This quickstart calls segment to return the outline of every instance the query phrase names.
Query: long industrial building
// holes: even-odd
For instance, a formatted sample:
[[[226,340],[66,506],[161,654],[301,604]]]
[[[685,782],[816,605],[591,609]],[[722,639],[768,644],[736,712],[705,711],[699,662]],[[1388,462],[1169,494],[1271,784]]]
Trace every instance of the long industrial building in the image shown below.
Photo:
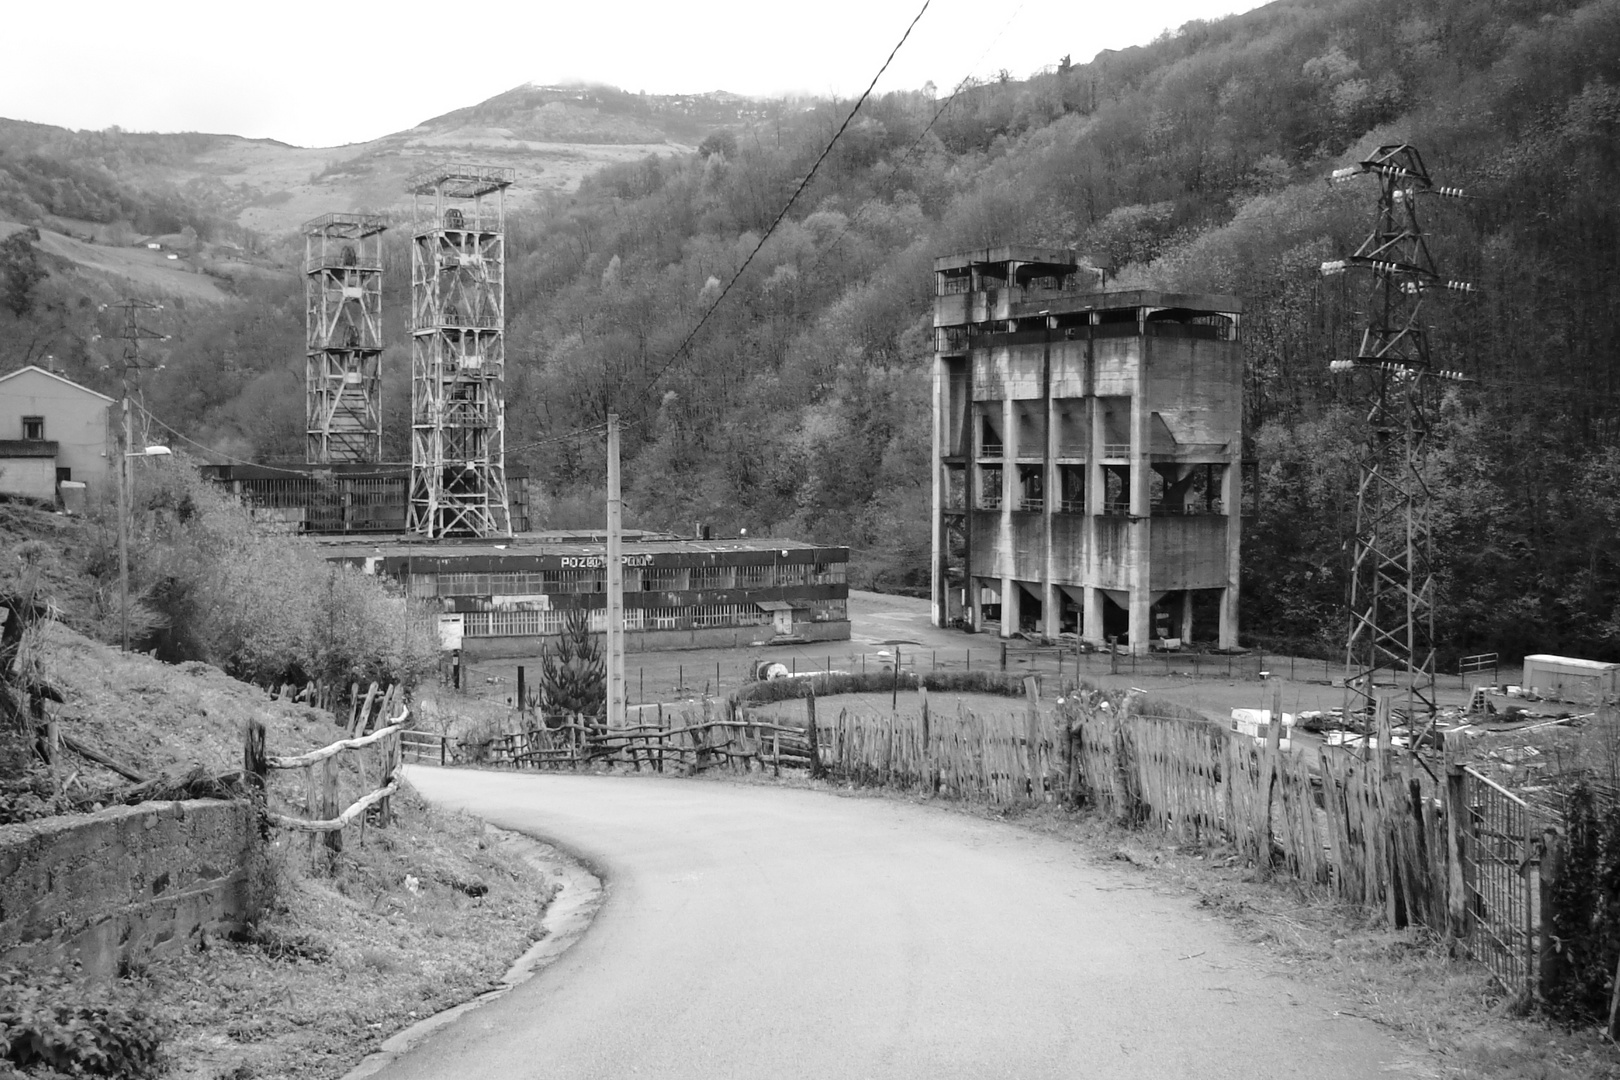
[[[998,629],[1002,637],[1029,630],[1052,638],[1070,631],[1099,646],[1113,639],[1140,653],[1156,639],[1215,640],[1221,648],[1237,647],[1242,485],[1242,371],[1238,345],[1241,305],[1234,297],[1141,290],[1104,291],[1072,251],[1008,246],[935,259],[935,365],[933,395],[933,617],[936,624]]]
[[[666,535],[630,533],[623,542],[626,652],[848,640],[847,547],[821,547],[783,539],[682,539]],[[586,611],[594,631],[606,630],[606,544],[603,535],[550,533],[516,537],[499,546],[476,542],[430,544],[322,538],[327,558],[396,580],[410,596],[439,605],[442,644],[472,658],[537,656],[544,638],[560,634],[570,611]]]

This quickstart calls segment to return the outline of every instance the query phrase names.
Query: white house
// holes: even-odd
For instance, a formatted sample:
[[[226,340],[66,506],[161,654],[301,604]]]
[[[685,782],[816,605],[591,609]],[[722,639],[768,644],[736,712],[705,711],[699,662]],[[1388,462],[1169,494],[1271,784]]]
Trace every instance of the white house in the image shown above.
[[[28,366],[0,377],[0,494],[20,495],[55,503],[59,484],[68,481],[85,484],[85,494],[93,499],[111,488],[115,475],[117,409],[114,399],[37,366]]]

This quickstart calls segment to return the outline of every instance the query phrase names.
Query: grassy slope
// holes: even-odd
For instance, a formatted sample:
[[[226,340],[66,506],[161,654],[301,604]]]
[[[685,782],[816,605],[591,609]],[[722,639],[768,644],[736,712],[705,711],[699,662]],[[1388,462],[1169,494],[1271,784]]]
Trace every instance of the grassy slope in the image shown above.
[[[386,830],[372,826],[345,832],[345,850],[330,865],[304,835],[276,831],[254,886],[271,898],[266,914],[246,942],[210,941],[207,949],[136,964],[131,976],[146,1003],[170,1023],[171,1074],[178,1077],[327,1076],[338,1074],[416,1018],[468,999],[491,986],[535,938],[553,887],[525,862],[488,841],[480,822],[433,810],[408,789],[394,800],[398,823]],[[296,754],[343,737],[332,715],[271,697],[202,662],[169,665],[95,641],[72,627],[91,628],[91,591],[75,567],[89,539],[86,522],[0,503],[0,589],[16,587],[21,553],[33,556],[28,575],[58,606],[64,619],[46,628],[42,650],[45,673],[66,699],[50,709],[60,731],[147,775],[182,774],[198,763],[214,774],[240,768],[243,727],[252,718],[264,722],[271,754]],[[125,786],[116,773],[67,753],[59,777],[73,795],[97,793]],[[298,813],[303,795],[301,773],[272,774],[272,804]],[[364,776],[349,761],[339,781],[344,800],[375,784],[376,766],[368,751]]]

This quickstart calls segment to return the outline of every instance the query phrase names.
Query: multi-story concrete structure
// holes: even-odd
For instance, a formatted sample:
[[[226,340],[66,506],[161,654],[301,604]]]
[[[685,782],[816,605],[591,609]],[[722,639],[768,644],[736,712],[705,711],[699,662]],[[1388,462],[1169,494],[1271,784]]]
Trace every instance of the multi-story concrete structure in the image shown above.
[[[1214,622],[1220,647],[1236,647],[1240,540],[1242,390],[1238,335],[1241,306],[1235,298],[1141,290],[1102,292],[1071,251],[1003,246],[936,259],[936,348],[933,419],[933,599],[936,624],[965,623],[977,630],[998,619],[1002,637],[1027,629],[1053,637],[1068,629],[1097,644],[1115,637],[1144,652],[1153,637],[1204,638]]]

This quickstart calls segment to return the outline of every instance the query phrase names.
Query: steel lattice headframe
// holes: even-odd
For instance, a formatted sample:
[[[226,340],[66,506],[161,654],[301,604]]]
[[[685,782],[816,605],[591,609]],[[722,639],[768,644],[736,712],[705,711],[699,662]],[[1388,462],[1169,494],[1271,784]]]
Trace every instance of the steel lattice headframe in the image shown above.
[[[1361,461],[1348,598],[1349,622],[1346,646],[1346,713],[1371,704],[1381,678],[1407,690],[1409,717],[1435,712],[1434,556],[1431,499],[1425,468],[1433,395],[1439,379],[1461,379],[1460,373],[1435,369],[1421,312],[1426,294],[1434,289],[1473,293],[1471,284],[1442,279],[1429,252],[1417,209],[1420,196],[1464,197],[1461,190],[1434,185],[1417,150],[1406,144],[1384,145],[1358,165],[1335,171],[1334,182],[1370,173],[1380,180],[1380,193],[1375,228],[1351,257],[1322,264],[1323,274],[1340,274],[1352,269],[1369,271],[1371,284],[1366,324],[1355,359],[1332,362],[1333,370],[1350,372],[1357,378],[1367,410],[1367,440]]]

